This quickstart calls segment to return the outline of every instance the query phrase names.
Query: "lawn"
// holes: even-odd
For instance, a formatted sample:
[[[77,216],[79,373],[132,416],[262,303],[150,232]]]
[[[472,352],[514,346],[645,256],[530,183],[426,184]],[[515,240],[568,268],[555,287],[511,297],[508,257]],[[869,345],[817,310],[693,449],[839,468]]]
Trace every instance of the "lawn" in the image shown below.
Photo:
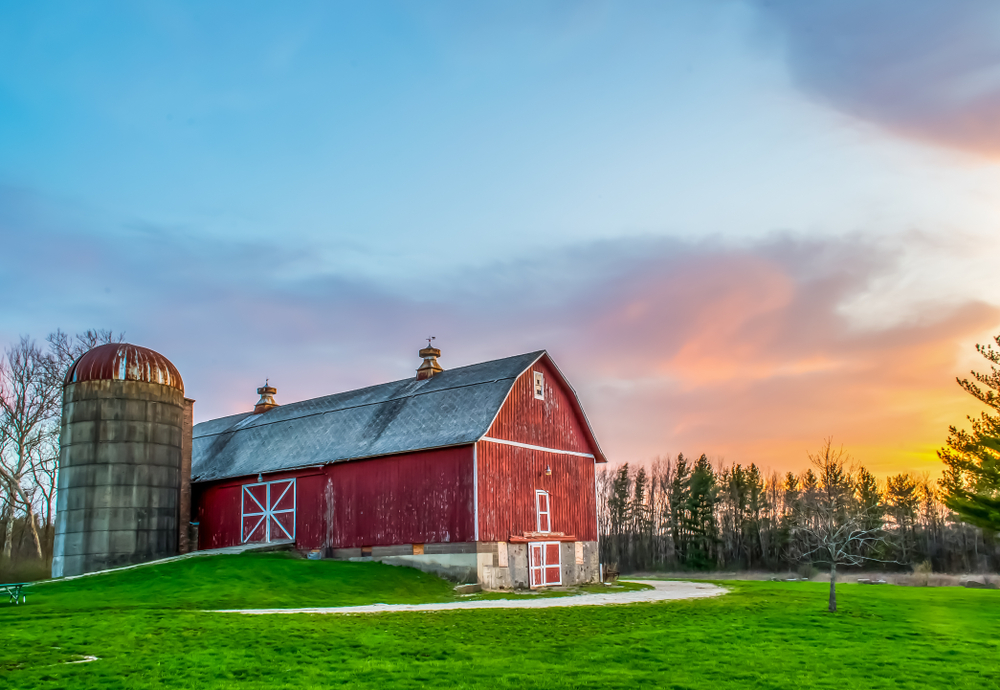
[[[449,584],[417,571],[368,563],[309,562],[277,554],[203,558],[33,588],[27,606],[0,605],[0,688],[165,688],[462,687],[761,688],[1000,688],[1000,591],[841,585],[839,614],[826,614],[826,584],[729,581],[730,594],[713,599],[572,609],[403,613],[356,616],[283,615],[249,616],[203,612],[201,608],[310,606],[455,600]],[[87,654],[100,658],[92,663],[66,664]]]

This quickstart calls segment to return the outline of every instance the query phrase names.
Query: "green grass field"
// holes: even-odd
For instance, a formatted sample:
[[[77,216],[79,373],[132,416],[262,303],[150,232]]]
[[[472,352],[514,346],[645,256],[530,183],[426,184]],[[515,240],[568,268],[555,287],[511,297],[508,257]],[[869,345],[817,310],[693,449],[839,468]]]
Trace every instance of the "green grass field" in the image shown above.
[[[416,571],[368,563],[312,562],[274,553],[197,559],[31,588],[27,606],[0,605],[0,688],[126,688],[493,687],[528,688],[580,687],[643,688],[958,688],[1000,689],[1000,591],[935,588],[840,586],[839,614],[825,613],[827,585],[811,583],[729,582],[730,594],[713,599],[577,609],[493,610],[351,616],[311,615],[249,616],[203,612],[207,608],[328,606],[370,603],[408,603],[455,600],[449,583]],[[89,655],[100,657],[92,663],[66,664]]]

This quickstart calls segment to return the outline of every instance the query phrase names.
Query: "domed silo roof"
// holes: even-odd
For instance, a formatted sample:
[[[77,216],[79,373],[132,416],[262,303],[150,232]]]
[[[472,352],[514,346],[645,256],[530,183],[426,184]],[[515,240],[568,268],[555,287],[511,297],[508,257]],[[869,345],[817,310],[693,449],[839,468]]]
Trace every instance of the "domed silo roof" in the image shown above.
[[[99,380],[123,380],[156,383],[184,391],[183,381],[177,369],[166,357],[151,349],[127,343],[113,343],[98,346],[90,350],[79,358],[70,368],[65,379],[65,384]]]

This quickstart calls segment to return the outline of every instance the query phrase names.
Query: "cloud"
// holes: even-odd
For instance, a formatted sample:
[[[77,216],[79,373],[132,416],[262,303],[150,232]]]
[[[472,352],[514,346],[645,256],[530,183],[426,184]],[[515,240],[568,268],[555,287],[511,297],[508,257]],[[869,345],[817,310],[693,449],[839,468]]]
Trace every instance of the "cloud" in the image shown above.
[[[604,447],[613,459],[634,462],[673,452],[702,453],[779,469],[800,469],[807,453],[830,434],[875,470],[937,469],[932,450],[943,440],[948,423],[957,423],[974,408],[954,382],[972,342],[998,329],[1000,309],[973,299],[908,305],[908,316],[872,326],[852,319],[842,306],[869,293],[900,268],[897,247],[860,238],[812,241],[785,235],[743,245],[634,238],[535,253],[524,258],[431,275],[413,284],[378,283],[322,272],[307,261],[317,247],[286,248],[278,236],[271,244],[214,241],[187,230],[137,223],[115,225],[68,210],[54,212],[22,192],[0,189],[0,234],[9,250],[0,255],[0,323],[7,342],[22,331],[41,337],[58,327],[70,331],[99,326],[126,331],[128,339],[161,351],[179,366],[200,420],[249,409],[265,376],[278,386],[278,401],[298,400],[413,375],[422,338],[437,335],[446,368],[546,347],[578,388]]]
[[[750,0],[767,26],[776,29],[783,36],[792,75],[800,88],[846,113],[874,122],[899,134],[983,155],[1000,155],[1000,4],[992,0],[833,0]]]

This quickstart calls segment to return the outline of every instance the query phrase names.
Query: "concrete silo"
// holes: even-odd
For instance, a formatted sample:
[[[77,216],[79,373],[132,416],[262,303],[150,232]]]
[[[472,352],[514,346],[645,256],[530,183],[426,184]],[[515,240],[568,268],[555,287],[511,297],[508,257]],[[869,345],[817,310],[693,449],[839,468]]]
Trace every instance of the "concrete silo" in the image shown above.
[[[186,551],[190,490],[190,441],[193,401],[185,399],[182,379],[173,364],[155,351],[129,344],[108,344],[91,349],[72,365],[65,380],[57,495],[57,515],[52,577],[68,576],[153,560]]]

